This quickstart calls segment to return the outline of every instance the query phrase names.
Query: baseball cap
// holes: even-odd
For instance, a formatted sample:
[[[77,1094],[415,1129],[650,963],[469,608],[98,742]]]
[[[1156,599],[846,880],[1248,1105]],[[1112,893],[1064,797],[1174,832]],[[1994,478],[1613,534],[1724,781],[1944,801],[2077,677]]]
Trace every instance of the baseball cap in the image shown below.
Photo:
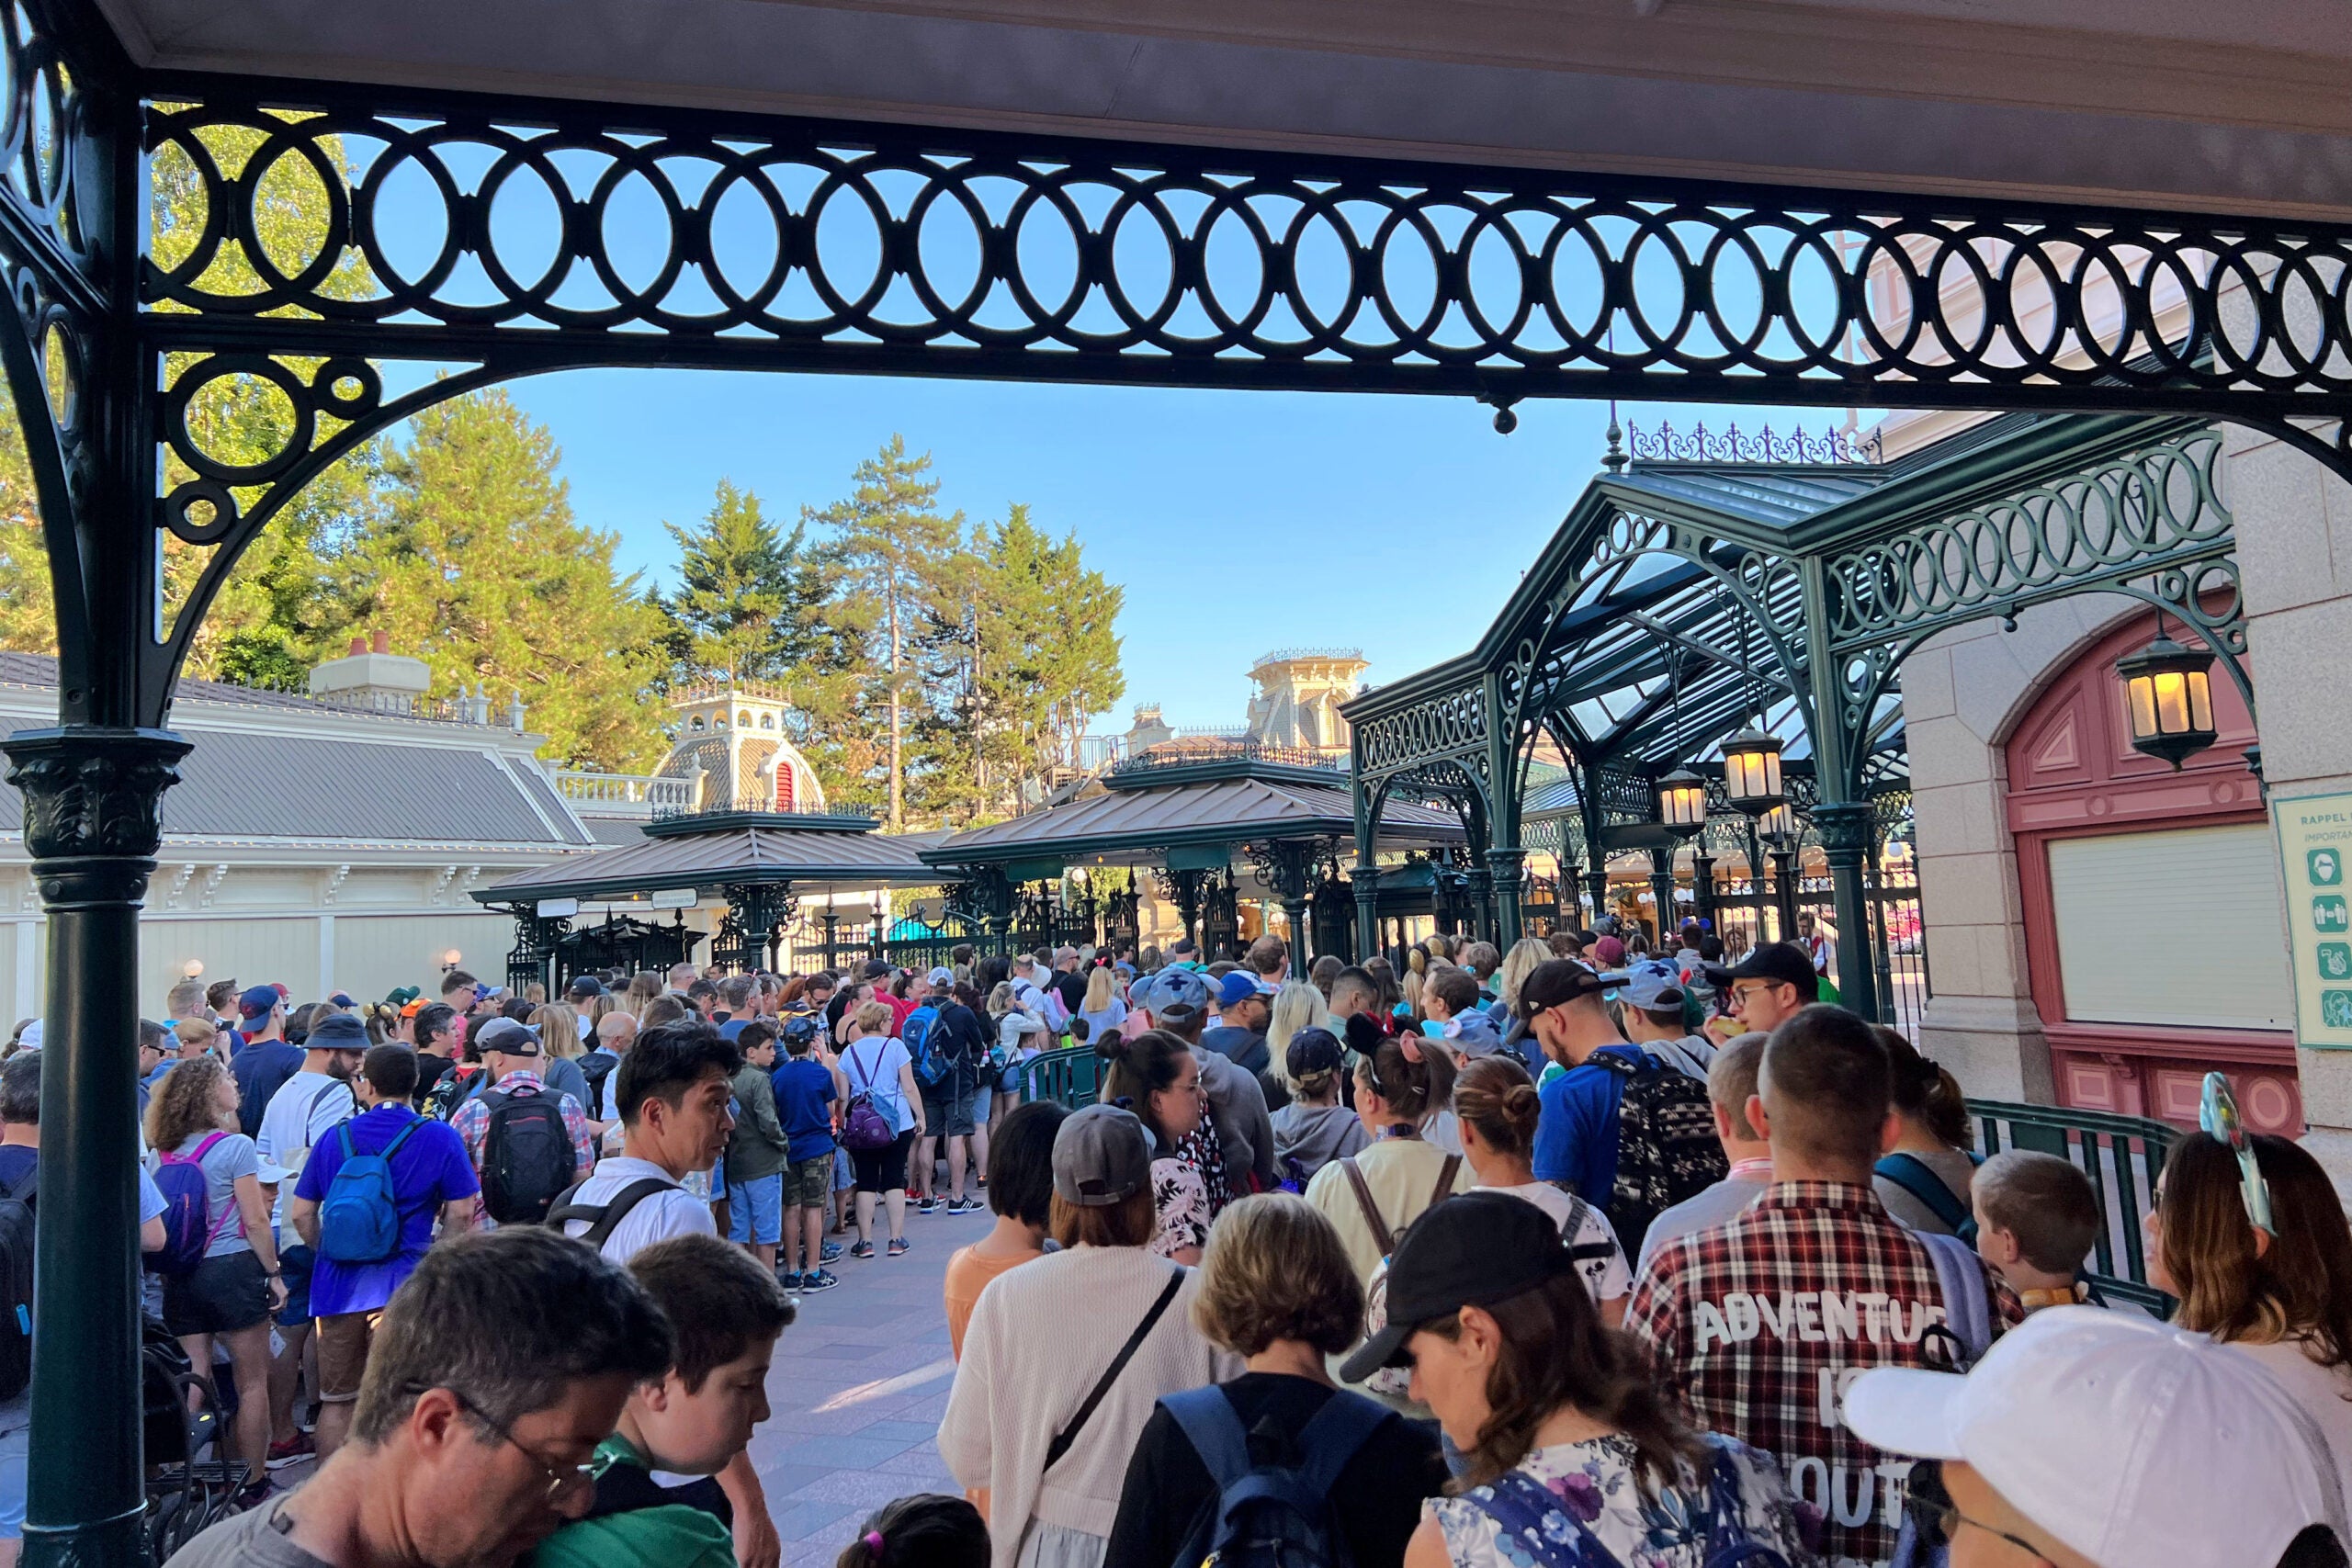
[[[45,1021],[37,1018],[28,1022],[18,1037],[19,1048],[25,1050],[38,1050],[41,1048],[45,1032]]]
[[[387,994],[384,999],[387,1004],[398,1010],[418,1001],[423,994],[421,987],[412,986],[395,988]]]
[[[1574,1268],[1555,1221],[1535,1205],[1507,1193],[1473,1191],[1430,1209],[1404,1233],[1390,1261],[1386,1284],[1387,1324],[1345,1360],[1339,1374],[1345,1382],[1361,1383],[1381,1368],[1407,1364],[1403,1348],[1419,1326],[1447,1316],[1466,1305],[1486,1306],[1521,1294]]]
[[[275,987],[264,985],[249,988],[240,995],[238,1006],[241,1018],[253,1019],[265,1016],[283,999]]]
[[[1172,954],[1189,958],[1197,953],[1198,950],[1197,944],[1192,938],[1186,937],[1179,939],[1172,943],[1169,951]]]
[[[1521,1019],[1531,1021],[1544,1010],[1574,999],[1623,986],[1628,979],[1623,974],[1599,975],[1572,960],[1556,958],[1544,961],[1531,970],[1520,988],[1518,1012]]]
[[[1268,994],[1267,988],[1261,986],[1254,974],[1244,970],[1234,970],[1223,976],[1218,985],[1218,1004],[1221,1008],[1232,1006],[1258,996]]]
[[[1285,1052],[1285,1065],[1291,1077],[1295,1079],[1311,1073],[1338,1071],[1344,1060],[1344,1051],[1339,1039],[1331,1031],[1316,1025],[1300,1030],[1293,1035]]]
[[[1160,970],[1143,984],[1141,994],[1132,998],[1134,1004],[1151,1015],[1155,1022],[1162,1021],[1187,1024],[1204,1014],[1208,1002],[1208,987],[1197,971],[1171,968]]]
[[[864,966],[863,977],[870,980],[887,977],[891,972],[889,964],[884,959],[870,959]]]
[[[1895,1455],[1966,1462],[2026,1518],[2103,1568],[2250,1568],[2275,1563],[2303,1528],[2324,1524],[2346,1540],[2343,1498],[2324,1436],[2287,1389],[2238,1350],[2143,1315],[2078,1305],[2041,1310],[2002,1337],[1967,1376],[1896,1368],[1871,1369],[1854,1381],[1842,1400],[1845,1424],[1864,1441]]]
[[[473,1043],[482,1052],[495,1051],[514,1055],[537,1055],[539,1050],[539,1042],[527,1027],[514,1020],[500,1018],[485,1021],[473,1034]]]
[[[411,999],[399,1007],[399,1016],[403,1019],[413,1019],[418,1015],[427,1004],[419,999]]]
[[[819,1024],[812,1015],[798,1015],[786,1020],[783,1026],[782,1036],[787,1046],[803,1042],[813,1043],[819,1032]]]
[[[1818,976],[1809,957],[1793,943],[1774,942],[1758,945],[1739,964],[1731,967],[1707,966],[1705,973],[1709,981],[1719,987],[1736,979],[1760,978],[1792,986],[1804,998],[1812,999],[1818,996]]]
[[[1605,935],[1599,938],[1594,944],[1594,958],[1605,967],[1613,968],[1623,964],[1626,953],[1625,945],[1621,939],[1612,935]]]
[[[364,1025],[354,1014],[331,1012],[322,1017],[315,1018],[303,1043],[310,1048],[341,1051],[365,1051],[369,1043]]]
[[[604,986],[592,975],[582,975],[573,979],[568,989],[568,994],[572,997],[583,998],[592,998],[604,993]]]
[[[1620,998],[1629,1005],[1647,1010],[1661,1010],[1682,1007],[1685,998],[1680,974],[1676,965],[1664,960],[1644,959],[1627,965],[1622,973],[1625,987]]]
[[[1104,1207],[1124,1201],[1149,1185],[1152,1147],[1149,1134],[1135,1113],[1121,1107],[1099,1104],[1083,1108],[1065,1119],[1055,1137],[1051,1159],[1055,1195],[1080,1207]]]
[[[338,990],[328,998],[331,1005],[340,1009],[350,1009],[356,1005],[355,999],[347,993]]]

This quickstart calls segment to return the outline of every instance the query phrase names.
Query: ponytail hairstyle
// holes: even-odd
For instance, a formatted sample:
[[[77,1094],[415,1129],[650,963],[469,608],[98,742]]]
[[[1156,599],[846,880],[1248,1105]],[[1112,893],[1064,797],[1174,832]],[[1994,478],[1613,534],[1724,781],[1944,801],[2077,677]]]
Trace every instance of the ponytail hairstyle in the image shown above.
[[[1152,1134],[1156,1143],[1164,1148],[1172,1143],[1159,1125],[1151,1107],[1151,1095],[1172,1088],[1181,1068],[1181,1058],[1192,1055],[1192,1044],[1169,1031],[1153,1029],[1128,1040],[1111,1031],[1096,1044],[1097,1055],[1106,1063],[1101,1098],[1104,1103],[1125,1103]]]
[[[1456,1067],[1450,1053],[1415,1033],[1391,1038],[1381,1034],[1377,1024],[1361,1013],[1346,1020],[1346,1041],[1361,1056],[1356,1070],[1359,1088],[1377,1095],[1397,1119],[1417,1126],[1448,1104],[1453,1087]]]
[[[1898,1112],[1920,1123],[1939,1141],[1955,1149],[1970,1148],[1973,1144],[1964,1096],[1957,1080],[1932,1059],[1922,1055],[1903,1034],[1884,1025],[1871,1025],[1871,1032],[1886,1052],[1891,1072],[1892,1105]]]
[[[1508,1055],[1492,1054],[1471,1062],[1462,1070],[1453,1090],[1453,1106],[1461,1122],[1476,1128],[1481,1141],[1498,1155],[1517,1159],[1532,1153],[1541,1106],[1534,1084],[1523,1066]]]
[[[837,1559],[836,1568],[988,1568],[991,1549],[989,1530],[974,1505],[963,1497],[938,1494],[919,1494],[895,1499],[865,1519],[860,1535],[847,1545]]]

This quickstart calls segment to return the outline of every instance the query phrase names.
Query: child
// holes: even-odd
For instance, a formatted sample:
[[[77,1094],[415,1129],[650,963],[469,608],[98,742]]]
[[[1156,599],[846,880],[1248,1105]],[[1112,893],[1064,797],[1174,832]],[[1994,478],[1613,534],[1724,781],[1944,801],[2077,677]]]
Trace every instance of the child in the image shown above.
[[[1311,1025],[1294,1033],[1286,1048],[1285,1065],[1295,1088],[1292,1100],[1270,1119],[1275,1134],[1277,1162],[1284,1189],[1303,1191],[1317,1171],[1331,1160],[1361,1152],[1371,1140],[1356,1113],[1340,1102],[1344,1053],[1338,1038],[1328,1029]]]
[[[1971,1190],[1980,1255],[2017,1291],[2026,1313],[2088,1300],[2088,1286],[2077,1278],[2101,1226],[2101,1217],[2086,1175],[2071,1162],[2050,1154],[2013,1149],[1992,1156],[1975,1171]]]
[[[623,1406],[618,1430],[596,1449],[594,1496],[587,1516],[559,1529],[537,1548],[534,1568],[628,1568],[656,1562],[667,1568],[734,1568],[731,1509],[714,1477],[750,1443],[754,1428],[770,1415],[765,1385],[776,1339],[796,1312],[775,1278],[752,1255],[710,1235],[680,1235],[645,1247],[629,1259],[629,1270],[668,1318],[677,1339],[674,1363],[661,1380],[638,1385]],[[655,1471],[696,1477],[684,1485],[663,1486]]]
[[[991,1555],[988,1529],[975,1505],[963,1498],[935,1493],[897,1498],[865,1519],[861,1534],[842,1551],[835,1568],[988,1568]]]
[[[824,1213],[835,1179],[835,1144],[831,1130],[832,1107],[842,1099],[837,1072],[816,1055],[819,1026],[808,1018],[787,1021],[783,1032],[786,1059],[775,1068],[772,1079],[775,1101],[788,1144],[784,1186],[781,1254],[784,1287],[789,1292],[809,1292],[831,1288],[838,1281],[823,1266]]]
[[[1453,1042],[1458,1055],[1470,1060],[1493,1053],[1501,1045],[1500,1032],[1491,1018],[1479,1005],[1480,993],[1476,976],[1467,969],[1449,967],[1437,970],[1428,977],[1421,991],[1420,1007],[1429,1024],[1436,1026],[1423,1031],[1431,1037]]]

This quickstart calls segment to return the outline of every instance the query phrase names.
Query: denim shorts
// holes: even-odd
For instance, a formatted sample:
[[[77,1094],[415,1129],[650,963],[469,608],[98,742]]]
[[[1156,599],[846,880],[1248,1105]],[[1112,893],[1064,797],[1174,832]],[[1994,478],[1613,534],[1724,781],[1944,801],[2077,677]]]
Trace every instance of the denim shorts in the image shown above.
[[[14,1399],[0,1403],[0,1540],[20,1540],[27,1514],[30,1390],[29,1386]]]
[[[729,1240],[738,1243],[774,1244],[781,1239],[783,1176],[781,1172],[760,1178],[737,1179],[729,1187]]]

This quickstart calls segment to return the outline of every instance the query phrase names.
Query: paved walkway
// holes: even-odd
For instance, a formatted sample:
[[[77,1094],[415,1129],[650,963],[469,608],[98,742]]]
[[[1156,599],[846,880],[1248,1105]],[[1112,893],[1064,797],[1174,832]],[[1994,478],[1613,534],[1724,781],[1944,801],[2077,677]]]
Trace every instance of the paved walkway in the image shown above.
[[[944,1268],[952,1251],[982,1236],[994,1220],[989,1213],[924,1217],[910,1212],[905,1228],[912,1247],[904,1257],[860,1262],[845,1257],[832,1267],[842,1285],[801,1300],[799,1317],[779,1340],[768,1388],[774,1414],[754,1438],[752,1449],[784,1547],[784,1568],[817,1568],[832,1562],[867,1513],[897,1496],[925,1491],[959,1492],[937,1454],[934,1439],[954,1371],[941,1296]]]

